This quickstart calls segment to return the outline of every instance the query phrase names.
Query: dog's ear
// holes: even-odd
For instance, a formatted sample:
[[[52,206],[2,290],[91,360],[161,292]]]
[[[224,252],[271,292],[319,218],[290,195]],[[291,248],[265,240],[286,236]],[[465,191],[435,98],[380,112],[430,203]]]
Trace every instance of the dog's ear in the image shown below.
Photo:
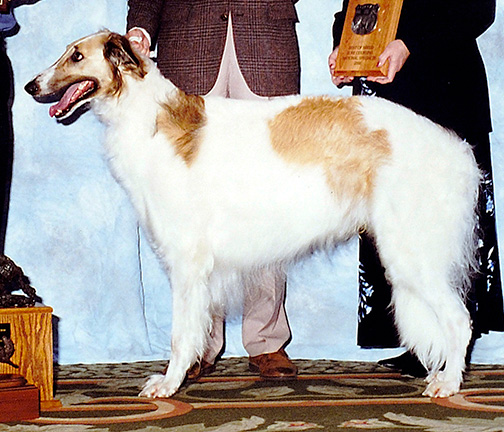
[[[104,46],[104,57],[118,70],[131,72],[136,74],[142,78],[145,76],[146,72],[145,64],[141,57],[136,54],[132,48],[129,40],[125,37],[116,33],[111,33]]]

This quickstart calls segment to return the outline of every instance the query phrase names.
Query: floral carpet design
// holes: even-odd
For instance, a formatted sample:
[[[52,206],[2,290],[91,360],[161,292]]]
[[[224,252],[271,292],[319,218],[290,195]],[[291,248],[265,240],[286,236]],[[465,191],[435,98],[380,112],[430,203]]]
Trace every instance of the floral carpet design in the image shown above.
[[[13,432],[35,431],[46,432],[102,431],[107,432],[133,431],[140,432],[233,432],[252,431],[256,432],[323,431],[349,431],[358,429],[381,431],[485,432],[504,431],[504,366],[473,366],[468,374],[461,393],[446,399],[430,399],[421,395],[425,385],[423,380],[405,377],[372,363],[327,361],[295,361],[300,373],[297,380],[275,382],[263,381],[248,371],[247,358],[233,358],[220,361],[215,372],[195,383],[187,384],[172,398],[155,400],[136,397],[145,378],[154,373],[160,373],[166,364],[159,362],[146,362],[122,364],[59,366],[56,372],[56,398],[62,406],[43,411],[40,418],[31,422],[0,424],[0,431]]]

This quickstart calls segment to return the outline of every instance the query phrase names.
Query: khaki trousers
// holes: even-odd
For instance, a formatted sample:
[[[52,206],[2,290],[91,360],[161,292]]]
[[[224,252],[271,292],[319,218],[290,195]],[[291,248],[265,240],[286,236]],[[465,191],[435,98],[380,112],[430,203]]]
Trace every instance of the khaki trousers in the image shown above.
[[[284,307],[284,303],[286,283],[285,276],[269,271],[264,271],[258,278],[258,282],[261,286],[260,295],[253,298],[245,298],[244,302],[242,324],[242,340],[244,347],[250,356],[255,356],[266,353],[276,352],[286,344],[291,335]],[[230,14],[226,43],[217,80],[214,86],[206,96],[218,96],[239,99],[259,100],[269,98],[258,96],[252,92],[245,81],[239,67],[235,49]],[[213,328],[207,351],[203,357],[207,362],[212,363],[221,351],[224,343],[224,322],[220,319],[214,319]]]

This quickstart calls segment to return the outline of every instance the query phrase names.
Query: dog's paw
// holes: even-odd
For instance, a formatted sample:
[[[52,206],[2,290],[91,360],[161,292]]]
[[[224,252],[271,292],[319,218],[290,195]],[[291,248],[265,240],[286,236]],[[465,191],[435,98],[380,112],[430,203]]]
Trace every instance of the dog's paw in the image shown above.
[[[178,389],[180,385],[174,385],[167,380],[165,375],[153,375],[148,379],[139,395],[140,397],[157,398],[167,398],[173,395]]]
[[[435,398],[445,398],[453,395],[459,392],[460,388],[460,381],[455,379],[456,380],[447,380],[442,371],[433,376],[429,376],[428,380],[428,384],[426,389],[422,395]]]

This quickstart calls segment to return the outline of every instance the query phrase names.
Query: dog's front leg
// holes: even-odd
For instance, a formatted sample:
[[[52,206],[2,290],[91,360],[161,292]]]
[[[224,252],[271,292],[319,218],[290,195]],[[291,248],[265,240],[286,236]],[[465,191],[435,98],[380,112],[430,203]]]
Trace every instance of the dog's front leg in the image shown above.
[[[168,397],[172,395],[178,390],[184,379],[187,371],[197,359],[202,357],[207,344],[207,340],[211,329],[211,297],[208,290],[208,273],[200,268],[188,273],[179,269],[172,274],[172,290],[173,306],[171,355],[169,364],[165,375],[155,375],[150,377],[139,396],[154,397]]]

